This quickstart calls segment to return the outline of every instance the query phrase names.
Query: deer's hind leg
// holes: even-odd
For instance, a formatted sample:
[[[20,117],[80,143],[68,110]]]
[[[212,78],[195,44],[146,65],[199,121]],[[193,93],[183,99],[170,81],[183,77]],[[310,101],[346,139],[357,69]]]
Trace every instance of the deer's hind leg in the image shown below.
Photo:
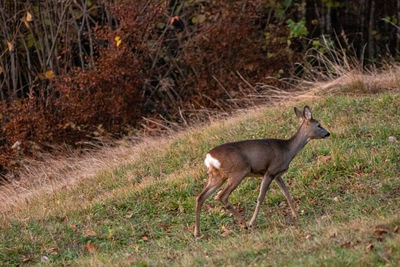
[[[249,171],[246,170],[245,172],[237,173],[229,176],[227,183],[224,189],[220,192],[218,194],[215,198],[221,202],[226,210],[227,209],[239,223],[242,227],[246,226],[246,224],[245,220],[238,210],[233,207],[229,202],[228,200],[229,196],[237,187],[242,181],[246,175]]]
[[[196,221],[195,225],[194,234],[196,237],[200,236],[200,214],[202,206],[207,198],[217,190],[225,181],[225,179],[214,171],[210,170],[209,173],[209,178],[208,183],[203,189],[201,193],[197,196],[196,201]]]

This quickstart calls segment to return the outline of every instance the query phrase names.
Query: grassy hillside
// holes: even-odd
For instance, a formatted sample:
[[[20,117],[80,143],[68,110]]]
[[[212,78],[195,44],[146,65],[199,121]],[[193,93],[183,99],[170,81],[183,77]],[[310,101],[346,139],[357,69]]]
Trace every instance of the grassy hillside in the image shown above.
[[[284,197],[274,182],[271,186],[256,223],[256,228],[250,231],[239,228],[217,202],[209,198],[201,215],[201,228],[204,235],[200,240],[195,240],[193,234],[195,197],[202,189],[206,173],[203,161],[205,153],[214,146],[225,142],[243,139],[270,137],[287,138],[296,131],[298,124],[292,105],[260,109],[199,129],[193,129],[167,140],[149,143],[148,147],[137,151],[133,159],[115,168],[102,170],[99,174],[72,187],[49,194],[41,194],[3,214],[0,223],[0,264],[32,264],[47,261],[52,264],[105,265],[115,264],[124,265],[284,265],[288,266],[307,265],[394,265],[400,263],[400,162],[399,142],[388,142],[388,136],[400,137],[400,93],[385,93],[360,97],[331,96],[309,102],[295,103],[299,107],[309,103],[315,117],[333,135],[328,139],[311,141],[294,161],[284,178],[296,202],[300,217],[296,222],[292,220]],[[231,202],[241,207],[248,221],[254,209],[260,182],[258,178],[247,178],[231,196]]]

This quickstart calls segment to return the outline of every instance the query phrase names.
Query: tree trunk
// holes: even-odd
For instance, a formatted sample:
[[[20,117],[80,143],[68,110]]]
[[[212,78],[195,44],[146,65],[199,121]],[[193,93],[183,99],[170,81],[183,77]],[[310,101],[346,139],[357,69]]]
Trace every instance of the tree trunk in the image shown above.
[[[369,59],[372,59],[374,56],[374,38],[373,34],[374,28],[374,19],[375,5],[375,1],[373,0],[371,1],[370,10],[369,22],[368,31],[368,53]]]
[[[400,47],[400,0],[397,0],[397,24],[398,28],[397,26],[396,37],[396,51],[399,51]]]

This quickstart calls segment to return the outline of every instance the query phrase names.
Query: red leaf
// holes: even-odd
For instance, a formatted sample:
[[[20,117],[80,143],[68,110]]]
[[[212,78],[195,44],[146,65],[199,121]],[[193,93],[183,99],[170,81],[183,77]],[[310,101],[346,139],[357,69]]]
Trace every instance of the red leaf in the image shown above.
[[[97,250],[96,249],[94,245],[95,244],[89,243],[87,245],[87,249],[89,253],[93,253]]]
[[[170,227],[168,225],[162,224],[161,223],[160,227],[167,231]]]
[[[374,234],[379,235],[387,234],[388,233],[387,230],[383,229],[380,229],[378,228],[374,230]]]
[[[350,241],[348,241],[344,243],[341,245],[341,248],[352,248],[354,246],[352,242]]]

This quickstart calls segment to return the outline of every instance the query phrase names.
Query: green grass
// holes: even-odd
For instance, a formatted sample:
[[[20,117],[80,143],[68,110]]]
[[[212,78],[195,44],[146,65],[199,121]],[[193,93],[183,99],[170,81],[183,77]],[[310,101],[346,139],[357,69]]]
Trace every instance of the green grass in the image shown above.
[[[257,220],[256,228],[252,231],[241,229],[211,196],[206,203],[201,215],[201,229],[204,236],[199,241],[193,238],[195,196],[201,191],[207,173],[203,163],[204,155],[215,145],[234,140],[269,137],[287,138],[296,131],[298,124],[292,107],[268,108],[200,129],[191,130],[165,142],[158,142],[147,150],[138,151],[139,155],[136,159],[117,168],[103,171],[97,176],[72,188],[38,196],[0,219],[0,265],[39,264],[42,256],[48,257],[53,265],[186,265],[283,265],[287,266],[310,265],[342,266],[347,265],[395,265],[400,263],[400,233],[392,231],[400,222],[400,144],[387,141],[389,136],[400,137],[400,94],[384,94],[359,97],[337,96],[327,97],[311,103],[298,103],[298,107],[308,104],[312,107],[314,116],[333,134],[329,139],[311,141],[295,159],[284,178],[296,202],[300,217],[297,221],[292,221],[284,198],[276,185],[272,184]],[[243,209],[248,221],[255,207],[260,180],[248,177],[231,196],[230,201]],[[383,228],[387,233],[374,230]]]

